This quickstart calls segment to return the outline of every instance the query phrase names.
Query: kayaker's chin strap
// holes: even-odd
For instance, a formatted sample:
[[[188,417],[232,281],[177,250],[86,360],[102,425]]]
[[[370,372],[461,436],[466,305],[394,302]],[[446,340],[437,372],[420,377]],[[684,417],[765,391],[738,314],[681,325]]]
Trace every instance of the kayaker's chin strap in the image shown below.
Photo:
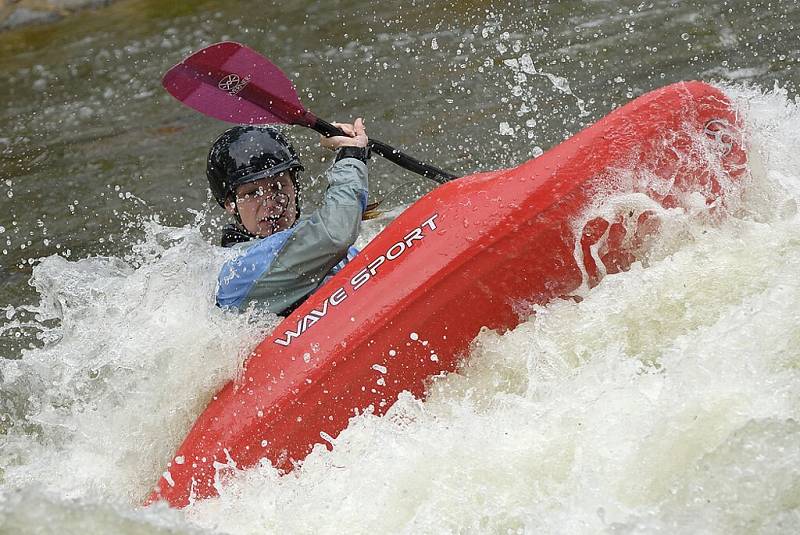
[[[221,241],[221,247],[230,247],[236,244],[247,242],[257,237],[248,231],[244,226],[239,212],[238,207],[235,202],[232,202],[234,209],[233,215],[236,222],[234,223],[225,225],[222,230]]]
[[[239,222],[235,224],[229,224],[222,228],[221,245],[223,247],[230,247],[237,244],[246,242],[256,238],[256,236],[245,229]]]

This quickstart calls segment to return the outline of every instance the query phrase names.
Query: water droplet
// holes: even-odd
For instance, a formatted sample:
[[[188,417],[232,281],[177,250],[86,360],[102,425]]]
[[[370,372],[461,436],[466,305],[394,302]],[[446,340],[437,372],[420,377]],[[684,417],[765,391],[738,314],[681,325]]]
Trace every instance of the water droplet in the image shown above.
[[[499,126],[499,131],[500,135],[513,136],[515,135],[514,129],[510,127],[509,123],[505,122],[501,122]]]

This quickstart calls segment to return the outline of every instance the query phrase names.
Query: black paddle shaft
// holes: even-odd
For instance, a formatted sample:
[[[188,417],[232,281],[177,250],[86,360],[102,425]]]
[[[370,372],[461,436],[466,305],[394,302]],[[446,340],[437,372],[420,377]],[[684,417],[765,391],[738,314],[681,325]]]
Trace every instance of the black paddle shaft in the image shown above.
[[[369,143],[371,150],[398,165],[406,169],[442,184],[459,177],[434,166],[424,163],[381,141],[370,139]],[[344,131],[328,122],[318,118],[316,119],[311,127],[325,137],[340,136],[350,137]]]

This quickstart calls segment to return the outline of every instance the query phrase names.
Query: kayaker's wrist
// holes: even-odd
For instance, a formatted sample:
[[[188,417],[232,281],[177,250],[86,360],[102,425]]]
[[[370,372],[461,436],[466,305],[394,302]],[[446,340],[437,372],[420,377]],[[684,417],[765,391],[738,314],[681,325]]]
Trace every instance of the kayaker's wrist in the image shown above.
[[[346,158],[354,158],[359,160],[366,164],[371,156],[371,150],[369,146],[365,147],[351,146],[343,146],[338,149],[335,161],[337,162]]]

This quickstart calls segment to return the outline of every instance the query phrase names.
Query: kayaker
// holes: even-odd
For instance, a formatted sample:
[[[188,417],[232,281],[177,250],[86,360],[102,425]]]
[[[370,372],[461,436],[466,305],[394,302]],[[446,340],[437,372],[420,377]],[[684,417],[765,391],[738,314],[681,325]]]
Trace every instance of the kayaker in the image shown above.
[[[214,198],[236,221],[223,229],[222,246],[238,248],[239,256],[225,263],[218,277],[217,306],[242,310],[252,305],[281,315],[288,313],[319,287],[328,275],[335,273],[358,252],[353,245],[359,233],[361,217],[367,205],[368,185],[367,162],[369,158],[368,139],[362,118],[351,124],[336,124],[351,137],[340,136],[321,139],[320,144],[328,149],[337,151],[335,161],[326,173],[328,184],[322,205],[310,215],[300,215],[301,193],[297,176],[304,169],[293,147],[277,129],[269,126],[237,126],[226,131],[212,144],[207,161],[207,175]]]

